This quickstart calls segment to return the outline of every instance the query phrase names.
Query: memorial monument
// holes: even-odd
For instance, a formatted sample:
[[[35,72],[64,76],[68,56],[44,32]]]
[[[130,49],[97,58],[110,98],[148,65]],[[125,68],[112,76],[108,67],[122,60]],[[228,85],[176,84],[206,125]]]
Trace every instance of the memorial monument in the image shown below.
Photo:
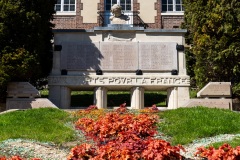
[[[144,91],[153,91],[164,90],[168,92],[167,101],[168,109],[174,109],[180,107],[189,100],[189,93],[190,79],[186,72],[184,48],[184,36],[186,30],[179,29],[175,30],[157,29],[146,29],[142,27],[133,27],[124,23],[129,18],[121,13],[121,7],[117,5],[113,5],[111,10],[113,15],[110,19],[112,23],[106,27],[95,27],[89,30],[77,29],[54,29],[54,43],[53,66],[52,71],[49,77],[49,99],[56,105],[61,108],[69,108],[71,99],[71,91],[76,90],[89,90],[94,91],[94,99],[93,103],[99,108],[107,108],[107,91],[116,90],[125,90],[131,92],[131,102],[130,107],[133,109],[139,109],[144,107]]]

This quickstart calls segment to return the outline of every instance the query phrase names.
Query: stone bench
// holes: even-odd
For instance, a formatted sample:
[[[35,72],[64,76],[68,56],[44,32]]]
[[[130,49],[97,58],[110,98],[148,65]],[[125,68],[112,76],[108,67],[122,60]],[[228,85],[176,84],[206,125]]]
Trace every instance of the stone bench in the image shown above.
[[[36,97],[40,97],[40,95],[39,91],[28,82],[10,82],[7,87],[7,97],[17,98],[24,97],[32,98]]]
[[[199,98],[191,99],[187,102],[187,103],[182,106],[184,107],[204,106],[206,106],[204,107],[215,108],[228,109],[232,110],[232,100],[231,83],[229,82],[211,82],[209,83],[197,93],[197,97]]]
[[[38,98],[42,96],[40,96],[40,92],[33,86],[30,83],[26,82],[11,82],[8,84],[7,93],[7,98],[8,96],[6,103],[6,110],[15,109],[29,109],[33,108],[52,107],[57,108],[53,103],[46,98]]]

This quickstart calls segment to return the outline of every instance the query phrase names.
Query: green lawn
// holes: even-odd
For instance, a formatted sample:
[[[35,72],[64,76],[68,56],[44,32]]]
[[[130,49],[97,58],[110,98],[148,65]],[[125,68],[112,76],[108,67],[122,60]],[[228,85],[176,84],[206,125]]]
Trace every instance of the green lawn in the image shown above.
[[[173,145],[180,144],[184,145],[190,143],[195,139],[214,136],[222,134],[240,134],[240,114],[229,110],[217,109],[201,107],[195,107],[193,108],[181,108],[173,110],[169,110],[159,113],[160,121],[158,125],[159,131],[167,137],[171,137],[167,140]],[[58,109],[50,108],[43,108],[39,109],[35,109],[22,111],[16,111],[7,113],[0,115],[0,142],[9,139],[16,139],[20,138],[25,139],[30,139],[43,142],[52,142],[56,144],[62,144],[66,142],[77,140],[76,133],[71,124],[76,120],[67,112]],[[237,138],[228,143],[234,146],[239,146],[240,142],[240,138]],[[220,146],[223,143],[219,143],[214,146]]]
[[[161,113],[160,115],[162,123],[159,123],[159,130],[167,135],[171,137],[171,141],[173,145],[178,144],[185,144],[190,143],[194,140],[198,138],[210,137],[221,134],[235,134],[240,133],[240,114],[236,112],[233,112],[229,110],[211,108],[201,107],[196,107],[192,108],[181,108],[174,110],[169,110]]]
[[[19,138],[26,139],[32,139],[44,142],[52,142],[58,144],[68,141],[75,140],[75,132],[72,127],[65,125],[71,121],[70,116],[68,113],[58,109],[48,108],[42,108],[40,109],[36,109],[21,111],[16,111],[7,113],[0,115],[0,141],[11,139],[15,139]]]

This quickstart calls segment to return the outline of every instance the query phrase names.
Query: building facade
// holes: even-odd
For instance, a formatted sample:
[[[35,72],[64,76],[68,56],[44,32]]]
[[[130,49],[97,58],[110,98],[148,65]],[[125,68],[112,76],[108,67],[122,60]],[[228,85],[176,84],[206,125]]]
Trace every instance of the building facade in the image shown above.
[[[129,24],[134,27],[140,26],[141,27],[155,29],[173,29],[180,28],[183,21],[183,10],[182,0],[57,0],[55,7],[56,13],[54,17],[53,23],[55,24],[55,29],[91,29],[95,27],[102,27],[106,26],[111,23],[108,19],[111,15],[110,9],[113,4],[120,4],[125,15],[127,15],[130,17]]]

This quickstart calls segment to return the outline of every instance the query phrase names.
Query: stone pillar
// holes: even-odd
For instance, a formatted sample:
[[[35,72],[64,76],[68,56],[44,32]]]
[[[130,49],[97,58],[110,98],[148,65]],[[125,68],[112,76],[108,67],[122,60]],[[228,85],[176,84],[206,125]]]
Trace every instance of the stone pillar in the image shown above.
[[[53,54],[53,64],[52,68],[51,75],[60,75],[61,74],[60,63],[60,59],[61,51],[54,51]]]
[[[60,104],[60,108],[62,109],[66,109],[70,108],[71,102],[71,91],[68,87],[62,86],[61,85],[61,90],[60,94],[61,94]]]
[[[48,97],[50,101],[58,107],[60,107],[60,103],[61,97],[60,93],[61,91],[61,87],[59,86],[55,86],[49,85],[49,97]]]
[[[174,109],[178,108],[178,87],[171,87],[173,88],[168,88],[167,91],[167,99],[168,109]]]
[[[107,108],[107,88],[103,87],[96,87],[94,90],[94,104],[99,108]]]
[[[183,107],[185,103],[186,104],[190,99],[189,92],[189,87],[178,87],[178,107]]]
[[[179,60],[178,65],[179,63],[178,69],[179,67],[179,73],[177,74],[182,75],[186,75],[187,74],[186,69],[186,62],[185,55],[184,51],[178,51],[178,55],[179,57],[178,62]]]
[[[144,108],[144,88],[142,87],[133,87],[131,90],[131,108],[134,109],[140,109]]]

